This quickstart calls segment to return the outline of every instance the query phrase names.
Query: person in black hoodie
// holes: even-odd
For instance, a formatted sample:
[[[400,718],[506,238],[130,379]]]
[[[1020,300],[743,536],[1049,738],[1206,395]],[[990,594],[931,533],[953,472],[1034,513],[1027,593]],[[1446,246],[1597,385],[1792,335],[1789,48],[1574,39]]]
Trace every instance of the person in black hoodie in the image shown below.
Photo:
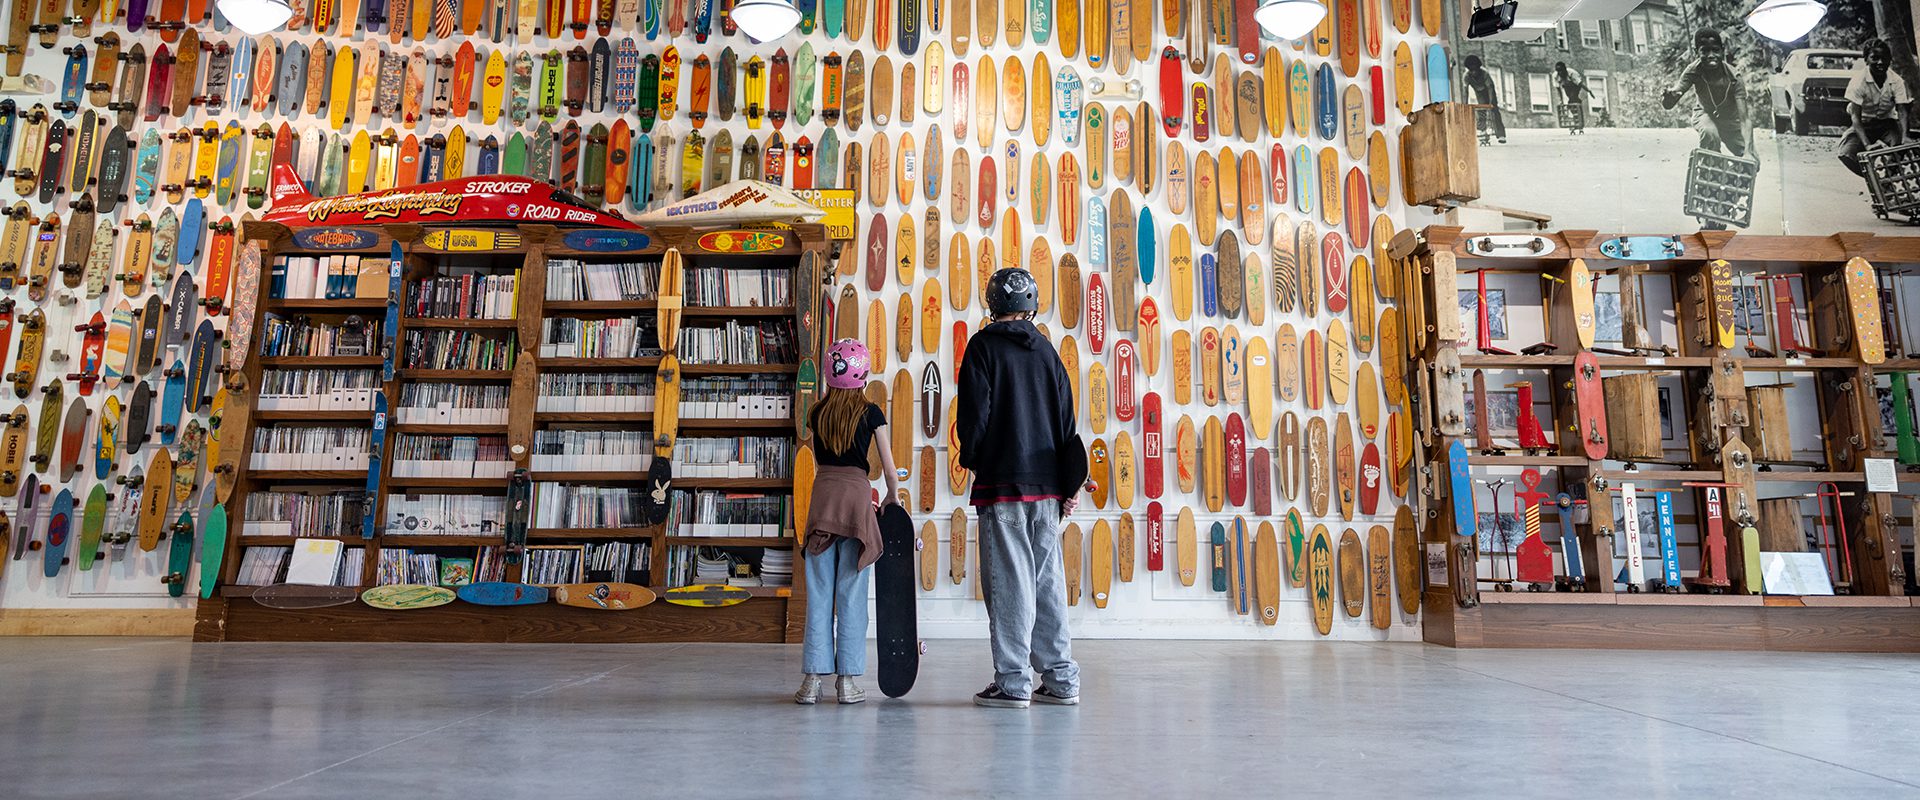
[[[960,464],[975,475],[970,499],[978,514],[980,559],[995,674],[994,682],[974,697],[978,706],[1024,708],[1034,701],[1070,706],[1079,702],[1078,667],[1071,657],[1066,611],[1060,522],[1074,510],[1087,470],[1085,449],[1079,437],[1069,381],[1057,352],[1030,320],[1037,309],[1038,287],[1028,270],[1002,269],[990,277],[983,293],[995,320],[969,339],[959,370],[956,427]],[[1029,665],[1038,673],[1041,687],[1030,691]]]

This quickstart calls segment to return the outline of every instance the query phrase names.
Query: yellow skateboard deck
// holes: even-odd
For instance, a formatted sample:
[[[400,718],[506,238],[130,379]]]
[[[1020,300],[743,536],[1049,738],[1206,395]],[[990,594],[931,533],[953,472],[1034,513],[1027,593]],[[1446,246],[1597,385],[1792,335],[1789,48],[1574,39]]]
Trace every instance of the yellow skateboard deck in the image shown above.
[[[1380,410],[1378,380],[1372,362],[1367,360],[1360,360],[1355,371],[1353,389],[1356,418],[1360,427],[1359,431],[1363,440],[1370,441],[1376,436],[1379,428],[1379,416]]]
[[[952,585],[961,585],[967,573],[966,567],[968,558],[968,518],[965,508],[956,508],[950,513],[949,528],[949,577]]]
[[[1852,317],[1857,351],[1862,362],[1869,364],[1880,364],[1886,360],[1886,352],[1877,278],[1874,267],[1865,258],[1853,257],[1847,262],[1842,271],[1849,311]]]
[[[1106,519],[1099,519],[1093,524],[1091,544],[1088,554],[1089,563],[1090,595],[1095,607],[1105,609],[1110,598],[1114,567],[1113,538],[1111,527]]]
[[[1080,599],[1083,573],[1082,558],[1085,537],[1077,523],[1069,523],[1064,527],[1062,551],[1068,606],[1077,606]],[[982,0],[982,4],[990,4],[993,0]]]
[[[1249,434],[1256,440],[1266,440],[1272,432],[1274,423],[1274,409],[1273,366],[1266,339],[1254,335],[1246,344],[1246,390],[1249,403]]]
[[[1089,454],[1088,458],[1089,470],[1088,480],[1093,484],[1090,493],[1096,509],[1105,509],[1112,490],[1110,452],[1104,439],[1096,437],[1089,446]]]
[[[794,533],[796,538],[804,541],[807,529],[813,485],[817,471],[817,462],[810,444],[802,443],[796,450],[794,464]]]
[[[1167,259],[1173,314],[1176,321],[1185,322],[1191,319],[1193,311],[1193,260],[1191,235],[1184,222],[1175,222],[1170,230]]]
[[[1193,343],[1191,333],[1184,328],[1175,330],[1171,338],[1171,358],[1174,381],[1174,397],[1176,403],[1184,405],[1192,402]]]
[[[1277,624],[1280,593],[1280,578],[1279,547],[1274,527],[1271,521],[1263,520],[1259,524],[1253,547],[1253,573],[1257,612],[1261,623],[1268,626]]]
[[[1058,354],[1068,378],[1070,392],[1075,408],[1080,408],[1082,398],[1078,346],[1076,338],[1069,335],[1064,337],[1059,344]]]
[[[1566,289],[1569,293],[1577,339],[1582,350],[1591,349],[1594,343],[1597,320],[1595,309],[1595,287],[1592,274],[1583,258],[1570,259]]]
[[[1191,506],[1182,506],[1177,515],[1175,527],[1175,547],[1177,558],[1177,575],[1181,585],[1190,587],[1194,585],[1197,574],[1197,558],[1196,525]]]
[[[1176,471],[1177,484],[1181,492],[1191,492],[1195,490],[1197,471],[1198,444],[1195,426],[1190,416],[1182,414],[1177,424],[1175,435]]]
[[[1374,629],[1387,630],[1392,624],[1392,598],[1393,584],[1389,535],[1385,526],[1375,525],[1369,529],[1366,540],[1367,592],[1369,599],[1369,618]]]
[[[1341,535],[1338,546],[1338,577],[1341,605],[1347,617],[1356,619],[1363,613],[1368,597],[1366,574],[1367,565],[1364,550],[1357,532],[1348,527]]]
[[[1308,545],[1307,557],[1308,569],[1308,587],[1315,627],[1322,636],[1330,634],[1332,624],[1334,581],[1333,551],[1327,528],[1323,525],[1316,525]]]
[[[1114,506],[1119,509],[1130,509],[1136,492],[1137,478],[1137,460],[1131,435],[1124,429],[1120,429],[1116,434],[1111,455],[1112,461],[1111,470],[1114,489],[1112,495]]]
[[[1324,359],[1328,400],[1337,405],[1344,405],[1349,401],[1351,373],[1349,341],[1345,324],[1337,318],[1329,322],[1324,341],[1325,348]]]
[[[1117,574],[1121,582],[1132,582],[1134,577],[1136,544],[1135,543],[1135,521],[1132,513],[1121,513],[1116,527],[1115,542],[1115,551]]]
[[[1354,517],[1356,493],[1355,450],[1353,434],[1353,424],[1348,412],[1339,412],[1333,424],[1334,446],[1334,471],[1337,483],[1337,495],[1340,514],[1343,520],[1351,521]]]
[[[1226,474],[1226,449],[1224,433],[1219,417],[1208,417],[1203,426],[1202,465],[1202,492],[1207,510],[1217,514],[1224,507]]]
[[[922,523],[919,533],[919,582],[922,592],[930,592],[935,588],[938,566],[938,556],[937,527],[931,519]]]
[[[1087,367],[1087,414],[1089,425],[1095,434],[1103,434],[1107,427],[1109,411],[1111,406],[1110,387],[1104,362],[1096,357]]]
[[[1273,369],[1277,377],[1277,391],[1280,401],[1290,404],[1299,399],[1300,372],[1299,347],[1296,329],[1289,323],[1283,323],[1276,334],[1274,351],[1272,356],[1275,363]]]

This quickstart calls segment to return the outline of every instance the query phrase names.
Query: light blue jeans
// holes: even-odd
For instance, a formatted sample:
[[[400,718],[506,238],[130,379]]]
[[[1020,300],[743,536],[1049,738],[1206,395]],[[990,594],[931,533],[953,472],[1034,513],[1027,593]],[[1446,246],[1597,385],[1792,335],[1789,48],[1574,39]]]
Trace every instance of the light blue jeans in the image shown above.
[[[808,600],[803,649],[803,671],[808,674],[864,675],[866,667],[866,632],[868,624],[868,582],[870,571],[856,568],[862,551],[859,542],[837,536],[833,544],[820,554],[805,555],[805,578]]]
[[[1079,669],[1070,652],[1062,546],[1060,500],[992,503],[978,508],[980,560],[996,685],[1009,696],[1030,697],[1029,666],[1038,675],[1042,686],[1058,696],[1076,696],[1079,691]]]

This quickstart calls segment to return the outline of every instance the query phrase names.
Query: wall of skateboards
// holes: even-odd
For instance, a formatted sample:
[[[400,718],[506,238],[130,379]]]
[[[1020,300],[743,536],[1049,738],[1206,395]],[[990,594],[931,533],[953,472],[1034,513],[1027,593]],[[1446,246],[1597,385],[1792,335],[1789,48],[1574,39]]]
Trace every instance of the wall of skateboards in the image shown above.
[[[921,622],[934,634],[979,630],[977,550],[960,483],[948,482],[946,435],[908,424],[921,403],[946,404],[963,337],[984,315],[979,290],[993,268],[1027,266],[1047,290],[1039,320],[1073,369],[1083,430],[1108,478],[1069,531],[1075,613],[1089,635],[1413,636],[1412,602],[1389,587],[1388,533],[1399,505],[1389,437],[1407,425],[1376,345],[1398,321],[1384,246],[1402,223],[1399,135],[1412,108],[1448,97],[1440,2],[1336,0],[1322,28],[1297,43],[1262,39],[1250,2],[800,3],[808,21],[781,42],[752,43],[711,7],[635,2],[305,4],[289,30],[253,39],[224,26],[205,0],[168,0],[135,10],[148,18],[45,23],[34,6],[6,67],[52,80],[51,94],[15,97],[10,161],[27,218],[61,221],[58,262],[85,265],[14,293],[15,315],[46,314],[47,348],[71,359],[44,364],[23,401],[37,433],[44,386],[82,358],[81,322],[158,302],[162,344],[154,360],[196,379],[190,330],[226,319],[188,300],[214,293],[214,222],[264,208],[268,166],[291,162],[322,196],[492,171],[533,172],[627,214],[744,176],[805,188],[852,188],[861,222],[832,282],[839,329],[871,343],[878,381],[911,388],[907,405],[892,404],[916,520],[930,539]],[[164,595],[165,549],[135,545],[83,573],[74,562],[47,578],[33,549],[0,579],[5,606],[63,605],[86,593]],[[161,447],[159,433],[139,452],[116,459],[106,478],[39,476],[80,499],[98,485],[124,498],[119,482]],[[163,409],[168,376],[155,367],[118,386],[107,380],[82,401],[94,432],[108,396],[130,406],[143,379]],[[146,282],[94,281],[97,265],[121,275],[137,240]],[[77,253],[75,217],[90,207],[102,226]],[[211,502],[193,493],[169,509],[197,514]]]

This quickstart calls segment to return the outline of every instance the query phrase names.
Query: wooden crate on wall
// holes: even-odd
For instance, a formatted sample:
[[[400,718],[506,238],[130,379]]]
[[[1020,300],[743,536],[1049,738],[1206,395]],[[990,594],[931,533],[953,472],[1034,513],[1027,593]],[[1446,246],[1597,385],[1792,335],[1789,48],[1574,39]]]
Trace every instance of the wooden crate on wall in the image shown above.
[[[1608,455],[1612,458],[1626,460],[1659,459],[1664,454],[1661,430],[1658,419],[1657,373],[1644,372],[1605,377],[1602,381],[1608,420]]]
[[[1474,109],[1470,104],[1451,102],[1430,105],[1412,112],[1410,125],[1402,136],[1402,157],[1404,184],[1408,203],[1414,205],[1456,205],[1479,199],[1480,191]]]

